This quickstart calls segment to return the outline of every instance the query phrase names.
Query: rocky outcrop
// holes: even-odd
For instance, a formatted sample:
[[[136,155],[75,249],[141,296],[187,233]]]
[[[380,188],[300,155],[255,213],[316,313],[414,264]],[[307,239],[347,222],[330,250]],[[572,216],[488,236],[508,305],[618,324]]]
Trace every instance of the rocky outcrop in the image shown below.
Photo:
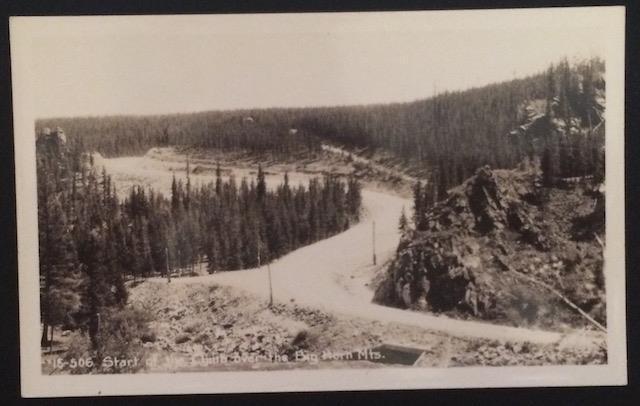
[[[47,143],[61,147],[66,146],[67,140],[64,130],[58,127],[52,131],[49,127],[43,127],[40,131],[37,136],[37,142]]]
[[[538,279],[566,293],[593,310],[602,321],[604,314],[594,305],[603,301],[603,291],[597,287],[602,270],[601,249],[593,242],[575,242],[571,233],[571,219],[566,219],[567,212],[579,217],[585,206],[593,208],[595,200],[587,196],[558,190],[550,197],[541,198],[535,171],[492,170],[484,166],[460,186],[449,191],[447,198],[428,211],[425,218],[426,230],[409,230],[403,235],[395,258],[389,266],[386,279],[378,286],[374,300],[380,303],[406,308],[436,312],[446,312],[486,319],[503,320],[513,324],[526,324],[539,323],[543,314],[554,313],[563,319],[572,320],[573,315],[554,307],[557,301],[549,292],[525,285],[516,275],[521,273]],[[588,292],[568,287],[592,285],[594,289]],[[562,280],[571,281],[564,286]]]

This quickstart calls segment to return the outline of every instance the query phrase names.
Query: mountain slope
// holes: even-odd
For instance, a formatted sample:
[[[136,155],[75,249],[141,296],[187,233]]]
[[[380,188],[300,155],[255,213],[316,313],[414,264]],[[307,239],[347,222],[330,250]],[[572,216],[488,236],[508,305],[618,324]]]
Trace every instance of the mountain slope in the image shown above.
[[[268,155],[314,154],[320,152],[323,142],[351,149],[382,150],[419,168],[437,170],[439,180],[446,189],[459,184],[473,173],[477,167],[487,164],[494,168],[506,168],[515,166],[525,153],[528,146],[520,137],[510,137],[509,131],[526,119],[525,105],[532,100],[558,100],[560,115],[565,118],[570,115],[596,126],[600,118],[592,109],[593,94],[604,89],[604,64],[599,58],[570,65],[566,60],[552,66],[544,73],[458,92],[446,92],[427,99],[404,103],[378,105],[307,108],[282,108],[228,111],[215,111],[157,116],[125,116],[41,119],[36,127],[63,127],[72,142],[82,142],[87,149],[108,156],[141,155],[154,146],[180,146],[210,148],[226,151],[247,150]]]

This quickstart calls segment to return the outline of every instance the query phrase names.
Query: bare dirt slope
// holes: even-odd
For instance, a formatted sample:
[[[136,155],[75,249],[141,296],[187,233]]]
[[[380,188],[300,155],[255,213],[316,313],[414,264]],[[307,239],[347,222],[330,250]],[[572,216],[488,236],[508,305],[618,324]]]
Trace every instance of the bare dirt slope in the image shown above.
[[[269,308],[268,299],[260,298],[231,287],[212,284],[176,284],[150,280],[131,286],[132,306],[141,308],[151,317],[150,330],[143,338],[146,360],[154,360],[146,369],[150,372],[204,371],[215,370],[261,370],[303,368],[374,368],[391,364],[395,366],[410,365],[400,360],[383,358],[377,361],[358,354],[367,349],[374,351],[382,345],[408,346],[424,352],[413,365],[427,367],[446,367],[476,365],[533,365],[599,363],[606,362],[606,353],[599,347],[576,346],[567,341],[542,345],[470,338],[461,338],[419,327],[339,315],[292,303],[277,303]]]

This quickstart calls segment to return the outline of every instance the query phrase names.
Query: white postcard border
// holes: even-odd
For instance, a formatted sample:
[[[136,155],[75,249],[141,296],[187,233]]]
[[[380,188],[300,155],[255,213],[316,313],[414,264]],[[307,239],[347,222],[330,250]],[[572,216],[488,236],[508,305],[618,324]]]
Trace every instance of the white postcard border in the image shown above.
[[[605,255],[608,337],[608,364],[596,366],[492,367],[347,369],[156,374],[43,376],[41,372],[39,332],[39,301],[37,207],[33,102],[37,94],[30,80],[32,53],[29,26],[42,18],[104,18],[100,17],[12,17],[10,21],[16,174],[18,243],[21,380],[23,397],[59,396],[257,392],[442,388],[610,385],[626,385],[627,379],[625,288],[624,147],[624,37],[625,11],[623,7],[598,7],[594,8],[561,8],[529,10],[492,10],[429,12],[395,12],[390,14],[406,14],[413,18],[421,18],[426,13],[436,13],[440,16],[465,21],[486,21],[495,13],[512,13],[517,16],[527,15],[535,25],[535,16],[557,16],[558,21],[580,21],[601,31],[608,44],[605,57],[607,82],[606,161],[606,248]],[[384,13],[343,13],[351,18],[385,18]]]

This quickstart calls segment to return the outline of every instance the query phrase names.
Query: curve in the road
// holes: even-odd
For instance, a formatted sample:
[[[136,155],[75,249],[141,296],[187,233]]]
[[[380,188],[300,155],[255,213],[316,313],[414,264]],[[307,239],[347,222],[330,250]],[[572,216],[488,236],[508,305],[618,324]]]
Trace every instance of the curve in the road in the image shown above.
[[[402,208],[412,205],[409,200],[388,194],[363,190],[364,217],[362,221],[343,233],[299,249],[271,263],[271,271],[274,300],[280,302],[293,302],[322,309],[333,313],[386,322],[398,323],[442,332],[459,337],[472,337],[507,341],[530,342],[544,344],[558,342],[565,336],[561,333],[506,326],[473,321],[460,320],[383,306],[372,303],[372,291],[364,286],[364,281],[371,277],[376,268],[372,266],[373,240],[372,222],[376,222],[376,250],[379,264],[383,264],[394,255],[399,239],[397,221]],[[174,279],[171,283],[217,283],[241,289],[266,298],[269,294],[269,288],[267,267],[262,268],[213,274],[204,276]]]

